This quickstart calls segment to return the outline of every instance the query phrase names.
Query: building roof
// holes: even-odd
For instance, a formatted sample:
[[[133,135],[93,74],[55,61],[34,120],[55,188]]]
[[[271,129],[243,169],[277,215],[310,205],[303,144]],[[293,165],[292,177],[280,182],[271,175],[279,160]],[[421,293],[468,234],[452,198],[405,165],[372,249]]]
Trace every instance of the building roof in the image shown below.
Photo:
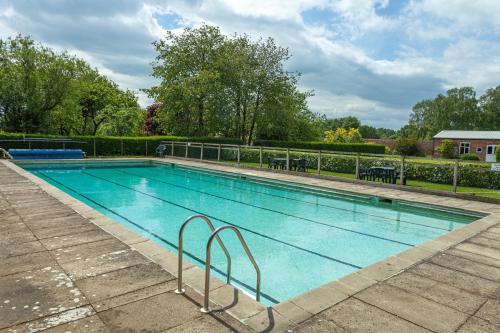
[[[471,139],[500,140],[500,131],[474,131],[452,130],[443,130],[434,136],[433,138],[446,139]]]

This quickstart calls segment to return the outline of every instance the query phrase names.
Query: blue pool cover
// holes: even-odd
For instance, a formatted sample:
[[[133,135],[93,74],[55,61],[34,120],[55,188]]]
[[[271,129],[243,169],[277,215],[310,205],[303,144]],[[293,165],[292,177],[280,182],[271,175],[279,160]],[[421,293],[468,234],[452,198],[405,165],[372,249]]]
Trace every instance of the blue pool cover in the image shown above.
[[[17,160],[24,159],[81,159],[85,156],[81,149],[9,149],[9,153],[13,159]]]

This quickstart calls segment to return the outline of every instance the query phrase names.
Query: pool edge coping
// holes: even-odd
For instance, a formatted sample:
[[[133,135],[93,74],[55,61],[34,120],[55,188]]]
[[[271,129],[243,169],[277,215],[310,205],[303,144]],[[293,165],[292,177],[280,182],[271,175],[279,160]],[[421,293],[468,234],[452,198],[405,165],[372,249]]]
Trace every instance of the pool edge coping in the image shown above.
[[[377,283],[385,280],[408,269],[424,260],[460,243],[495,225],[500,222],[500,207],[494,204],[470,201],[475,206],[469,210],[481,212],[488,215],[467,225],[392,256],[386,258],[362,269],[270,307],[266,307],[238,289],[224,282],[211,274],[211,288],[210,301],[223,308],[229,314],[241,322],[256,330],[262,329],[262,321],[269,317],[269,310],[275,315],[274,320],[285,321],[291,324],[298,324],[357,293]],[[7,167],[38,185],[45,192],[71,208],[97,226],[159,265],[169,273],[177,277],[177,254],[129,229],[33,174],[10,161],[0,161]],[[99,161],[140,160],[150,160],[162,163],[175,163],[194,167],[198,166],[216,171],[224,171],[237,174],[244,174],[276,180],[282,180],[272,176],[281,175],[278,178],[292,178],[287,181],[305,185],[323,187],[312,182],[310,178],[294,175],[273,173],[255,174],[258,170],[237,168],[233,166],[228,166],[174,158],[171,162],[164,158],[129,158],[115,159],[95,159]],[[183,265],[184,283],[203,296],[204,270],[184,260]],[[425,201],[425,196],[437,197],[435,194],[425,194],[424,197],[408,199],[437,206],[443,206],[443,204]],[[233,307],[225,308],[235,294],[238,294],[238,301]],[[466,199],[445,197],[452,201],[467,201]],[[335,183],[335,180],[315,180],[317,181]],[[463,209],[455,206],[461,204],[452,202],[451,207]],[[361,191],[362,194],[381,195]],[[493,204],[493,212],[487,208]],[[363,184],[358,187],[371,187]]]

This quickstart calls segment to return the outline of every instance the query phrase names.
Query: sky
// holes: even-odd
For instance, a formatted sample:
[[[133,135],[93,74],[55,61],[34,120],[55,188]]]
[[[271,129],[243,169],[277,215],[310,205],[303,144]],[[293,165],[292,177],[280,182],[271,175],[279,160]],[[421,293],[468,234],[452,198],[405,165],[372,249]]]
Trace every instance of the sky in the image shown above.
[[[137,91],[141,105],[145,106],[152,102],[138,89],[151,87],[159,82],[151,76],[151,63],[155,56],[152,42],[161,39],[167,29],[180,33],[184,27],[197,27],[204,23],[219,26],[224,34],[246,33],[254,38],[273,37],[281,46],[289,48],[292,57],[285,65],[287,70],[300,72],[299,89],[314,91],[314,96],[309,99],[309,106],[312,111],[332,117],[356,116],[365,124],[377,127],[399,128],[407,122],[412,106],[420,100],[433,97],[453,87],[472,86],[481,95],[486,89],[500,85],[500,0],[220,0],[16,0],[0,0],[0,38],[23,34],[57,50],[66,50],[86,60],[122,87]]]

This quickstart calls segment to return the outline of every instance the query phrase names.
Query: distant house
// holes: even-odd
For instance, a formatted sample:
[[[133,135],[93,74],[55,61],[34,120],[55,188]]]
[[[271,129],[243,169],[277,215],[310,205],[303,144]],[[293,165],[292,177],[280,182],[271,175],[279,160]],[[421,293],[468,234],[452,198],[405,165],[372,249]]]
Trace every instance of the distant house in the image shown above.
[[[466,154],[476,154],[481,160],[489,162],[496,162],[496,148],[500,143],[500,131],[472,131],[450,130],[445,130],[440,132],[433,137],[433,156],[440,156],[436,149],[441,143],[444,140],[448,139],[453,141],[457,155]]]

